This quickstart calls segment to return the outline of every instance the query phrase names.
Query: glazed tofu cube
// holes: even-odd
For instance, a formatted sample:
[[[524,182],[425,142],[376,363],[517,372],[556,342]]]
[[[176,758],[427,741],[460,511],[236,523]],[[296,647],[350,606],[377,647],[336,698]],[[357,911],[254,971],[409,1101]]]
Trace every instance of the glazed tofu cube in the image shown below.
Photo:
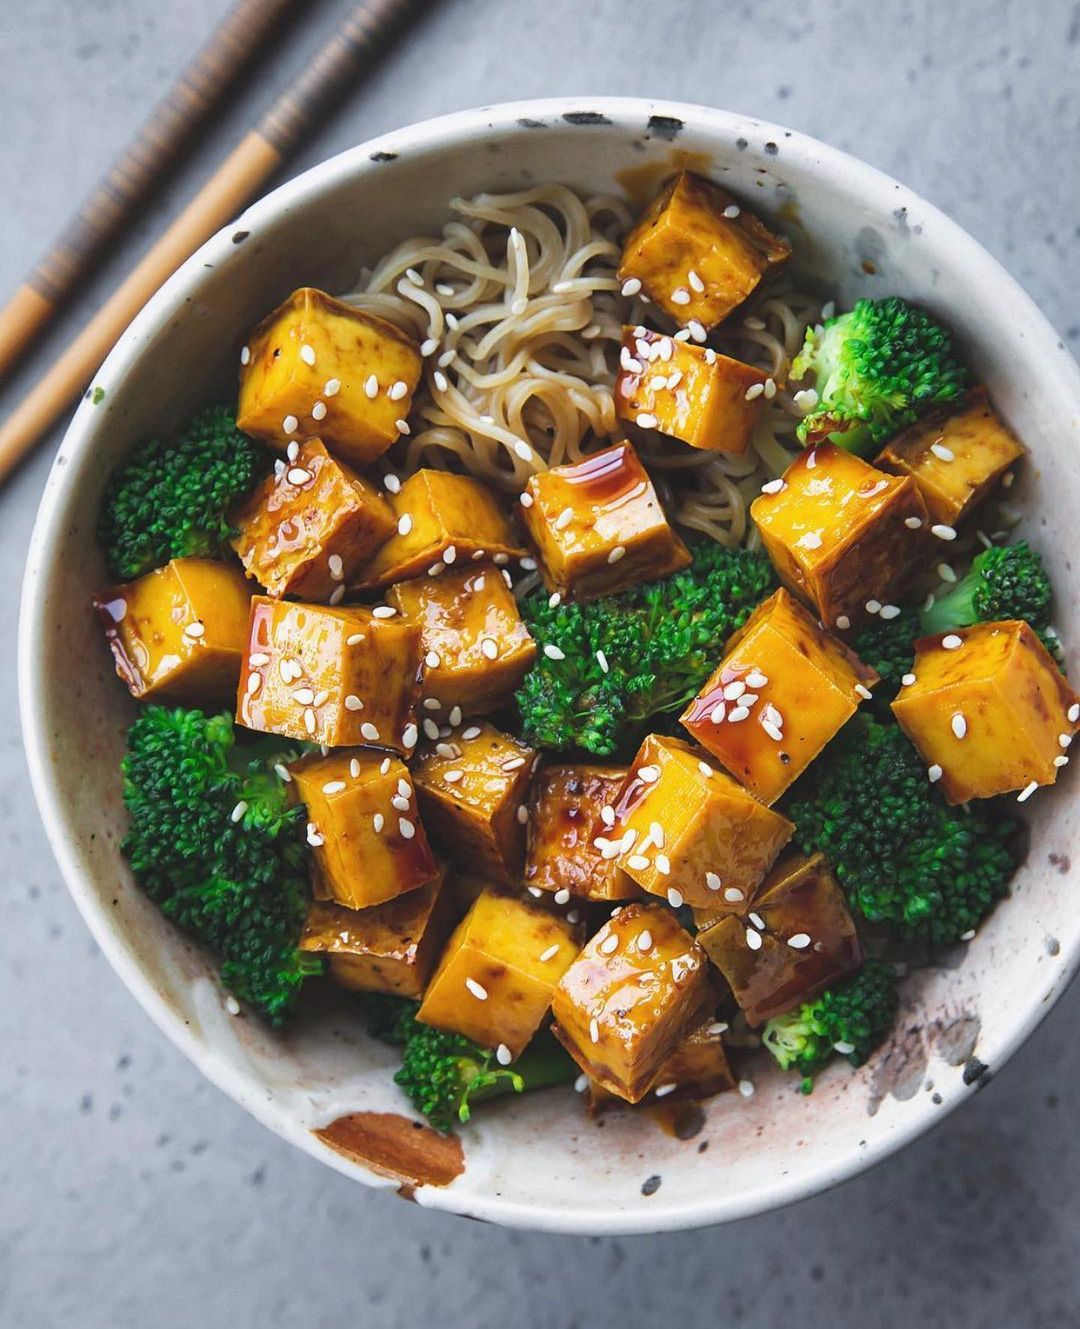
[[[615,392],[616,412],[621,418],[660,432],[698,449],[742,454],[747,448],[755,423],[766,401],[762,393],[747,401],[746,391],[767,381],[768,375],[758,369],[705,347],[677,340],[640,327],[625,327]]]
[[[1025,448],[989,405],[985,388],[979,387],[968,393],[959,406],[954,403],[928,415],[890,441],[874,463],[884,471],[912,477],[918,487],[933,522],[955,527],[977,508],[1009,468],[1025,456]]]
[[[618,275],[622,282],[637,280],[650,300],[681,326],[696,320],[708,331],[751,295],[764,275],[791,256],[790,242],[770,231],[758,218],[717,185],[692,172],[682,171],[656,198],[626,240]]]
[[[640,1101],[657,1080],[659,1070],[688,1032],[700,1022],[714,1001],[705,953],[666,909],[637,903],[625,906],[593,936],[560,980],[553,999],[554,1033],[589,1078],[608,1091],[633,1104]]]
[[[544,767],[534,783],[525,874],[525,886],[556,894],[562,900],[569,896],[600,901],[611,901],[638,897],[639,889],[616,863],[618,833],[611,831],[615,821],[614,805],[627,773],[627,767],[561,764]]]
[[[650,734],[639,749],[616,802],[617,824],[610,834],[613,840],[623,837],[618,864],[645,891],[665,898],[675,907],[684,903],[696,908],[737,907],[749,897],[795,829],[787,819],[766,806],[713,763],[702,750],[675,739]]]
[[[413,770],[424,816],[436,841],[458,860],[500,882],[519,882],[524,862],[529,787],[536,753],[526,745],[486,723],[478,723],[425,750],[419,755]]]
[[[751,514],[778,575],[788,588],[811,604],[826,627],[845,630],[865,619],[867,602],[889,603],[900,594],[927,548],[927,510],[913,479],[885,474],[859,458],[829,443],[802,452],[790,465],[780,481],[773,482],[752,503]]]
[[[345,580],[361,562],[367,561],[395,530],[395,517],[378,491],[344,463],[331,457],[320,439],[307,440],[294,458],[279,474],[268,476],[234,518],[238,533],[231,542],[249,575],[274,597],[291,596],[313,600],[326,600],[342,589]]]
[[[698,1102],[734,1088],[736,1081],[729,1064],[722,1036],[724,1025],[709,1018],[686,1035],[661,1067],[649,1098],[668,1103],[686,1100]]]
[[[610,593],[640,581],[659,578],[687,566],[691,555],[669,524],[652,482],[631,446],[624,442],[592,455],[584,461],[557,467],[530,477],[526,490],[531,502],[522,509],[525,523],[540,553],[545,581],[550,588],[583,599]]]
[[[730,986],[735,998],[750,1024],[755,1026],[794,1007],[859,968],[862,958],[858,937],[842,893],[821,854],[807,858],[796,854],[787,856],[776,865],[752,900],[751,907],[736,915],[719,916],[699,929],[698,940]]]
[[[525,1049],[547,1014],[555,987],[579,951],[571,925],[545,910],[505,895],[483,892],[452,935],[426,991],[417,1018],[424,1023],[462,1034],[487,1048],[506,1047],[515,1059]]]
[[[467,567],[440,577],[420,578],[395,584],[388,592],[386,600],[421,631],[422,689],[425,696],[438,700],[445,709],[460,706],[466,714],[477,714],[494,709],[512,694],[535,659],[536,647],[518,612],[516,600],[504,580],[500,569],[489,563],[471,564]]]
[[[352,910],[368,909],[435,881],[440,871],[417,811],[415,792],[409,772],[401,762],[382,754],[361,749],[303,758],[289,767],[292,797],[307,808],[308,839],[318,871],[317,896],[330,899]]]
[[[895,716],[928,765],[930,778],[938,782],[948,802],[955,804],[1021,789],[1028,798],[1037,786],[1054,783],[1080,719],[1077,696],[1032,628],[1021,620],[981,624],[917,641],[913,670],[915,681],[902,688],[892,706]]]
[[[418,738],[413,708],[419,664],[419,631],[399,617],[380,617],[368,609],[287,602],[259,596],[253,598],[247,646],[237,698],[237,721],[246,727],[334,747],[374,744],[411,754]]]
[[[453,925],[453,900],[440,875],[435,881],[377,906],[354,911],[335,903],[317,900],[312,903],[300,938],[300,949],[327,955],[330,976],[341,986],[351,990],[389,993],[419,1000]]]
[[[95,596],[94,604],[113,654],[117,673],[137,699],[162,699],[194,705],[217,706],[233,696],[240,675],[248,627],[251,594],[239,567],[203,558],[179,558],[131,583],[110,588]]]
[[[744,626],[730,639],[722,662],[680,718],[685,729],[763,802],[771,805],[806,768],[867,697],[879,676],[861,663],[843,643],[820,628],[813,616],[782,588],[758,606]]]
[[[421,373],[422,362],[417,346],[400,330],[384,320],[351,307],[314,288],[300,288],[257,326],[250,336],[242,361],[237,427],[284,451],[290,441],[316,435],[325,441],[332,452],[355,465],[364,466],[379,458],[398,438]]]
[[[526,554],[505,512],[506,506],[484,485],[471,477],[422,468],[401,483],[400,490],[389,497],[398,531],[384,544],[372,562],[358,571],[356,584],[365,590],[424,575],[439,575],[450,565],[493,558],[499,564]]]

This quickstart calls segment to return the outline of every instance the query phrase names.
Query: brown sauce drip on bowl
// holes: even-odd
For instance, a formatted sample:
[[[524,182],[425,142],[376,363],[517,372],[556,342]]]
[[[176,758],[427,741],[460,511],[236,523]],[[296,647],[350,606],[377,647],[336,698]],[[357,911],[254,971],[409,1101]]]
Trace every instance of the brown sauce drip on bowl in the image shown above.
[[[446,1186],[465,1171],[465,1159],[460,1139],[455,1134],[443,1135],[398,1113],[351,1112],[314,1131],[314,1135],[330,1148],[379,1175],[401,1182],[401,1193],[411,1198],[412,1192],[419,1186]]]

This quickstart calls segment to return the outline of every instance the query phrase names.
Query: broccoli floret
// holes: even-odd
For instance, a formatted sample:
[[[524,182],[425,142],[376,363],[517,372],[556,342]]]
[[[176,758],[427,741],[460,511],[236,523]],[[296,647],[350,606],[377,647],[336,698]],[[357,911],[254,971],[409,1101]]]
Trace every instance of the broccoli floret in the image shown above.
[[[1015,544],[985,549],[975,558],[969,571],[950,591],[935,600],[921,615],[922,632],[929,635],[969,626],[978,622],[1018,619],[1026,620],[1056,655],[1059,649],[1056,638],[1048,633],[1052,599],[1051,583],[1040,557],[1024,540]]]
[[[904,675],[911,671],[914,657],[914,642],[921,634],[918,609],[906,605],[896,617],[888,619],[874,615],[852,638],[851,647],[862,662],[876,671],[882,680],[874,689],[874,705],[879,710],[897,695]]]
[[[950,333],[925,312],[896,296],[878,300],[860,299],[851,310],[807,330],[804,345],[792,365],[791,376],[796,381],[812,373],[819,402],[798,426],[798,438],[808,445],[828,440],[861,455],[916,420],[928,407],[959,397],[967,382],[967,371],[954,356]]]
[[[462,1035],[437,1030],[416,1020],[417,1003],[401,998],[372,994],[364,1000],[369,1033],[392,1045],[402,1047],[402,1065],[393,1078],[417,1110],[439,1131],[448,1132],[457,1124],[468,1124],[474,1104],[499,1096],[572,1082],[579,1073],[578,1067],[549,1034],[539,1034],[512,1066],[500,1066],[495,1055]]]
[[[517,694],[524,738],[534,744],[559,751],[581,749],[603,757],[614,753],[620,741],[633,742],[635,726],[652,716],[678,710],[690,701],[712,670],[729,634],[744,623],[753,607],[775,587],[775,575],[766,555],[702,540],[694,547],[692,565],[672,576],[587,603],[551,606],[545,593],[530,594],[522,603],[522,614],[538,643],[558,648],[561,657],[553,659],[542,653]]]
[[[273,765],[289,757],[278,748],[272,753],[255,744],[246,752],[237,748],[231,716],[151,705],[142,711],[127,733],[128,750],[122,762],[124,799],[131,822],[122,846],[139,884],[170,918],[218,955],[224,984],[276,1025],[286,1016],[305,978],[323,969],[320,958],[298,951],[297,944],[309,898],[303,809],[289,804],[283,782],[273,773]]]
[[[884,1039],[893,1025],[898,1008],[897,975],[892,967],[880,961],[868,960],[854,976],[789,1012],[768,1021],[761,1040],[784,1070],[795,1069],[803,1075],[802,1092],[809,1093],[813,1087],[813,1077],[835,1053],[845,1056],[853,1067],[860,1067]]]
[[[871,922],[889,924],[905,935],[938,944],[953,943],[975,928],[1004,894],[1021,856],[1020,823],[996,804],[985,801],[951,808],[930,781],[915,750],[898,726],[858,716],[847,725],[792,792],[784,811],[796,824],[795,840],[806,853],[822,851],[831,863],[853,909]]]
[[[125,580],[136,578],[180,556],[215,556],[234,532],[227,515],[234,503],[250,491],[269,463],[266,451],[236,428],[230,409],[212,406],[196,416],[174,441],[153,440],[138,448],[132,457],[111,476],[98,533],[111,573]]]

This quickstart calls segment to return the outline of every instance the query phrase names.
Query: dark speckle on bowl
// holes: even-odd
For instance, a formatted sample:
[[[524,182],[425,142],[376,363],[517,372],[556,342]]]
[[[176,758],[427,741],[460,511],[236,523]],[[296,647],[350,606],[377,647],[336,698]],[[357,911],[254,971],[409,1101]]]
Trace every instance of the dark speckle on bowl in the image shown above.
[[[653,1174],[642,1183],[641,1190],[641,1194],[646,1197],[651,1196],[657,1192],[661,1185],[662,1177],[657,1174]]]
[[[1055,936],[1047,936],[1045,943],[1046,953],[1051,957],[1055,957],[1059,955],[1060,951],[1060,942]]]
[[[779,146],[773,141],[767,141],[764,145],[764,150],[766,155],[777,156],[779,152]]]
[[[1048,861],[1062,875],[1067,875],[1071,867],[1071,861],[1069,855],[1051,851],[1048,855]]]
[[[607,125],[611,124],[610,119],[599,112],[591,111],[584,111],[580,112],[568,112],[563,114],[562,118],[566,123],[576,126],[586,126]]]
[[[397,160],[398,153],[383,151],[378,151],[370,154],[370,159],[374,162],[387,162]]]
[[[976,1057],[971,1057],[964,1065],[962,1076],[965,1085],[974,1085],[978,1089],[982,1089],[990,1080],[991,1074],[988,1066]]]
[[[231,238],[233,244],[237,245],[249,238],[250,232],[246,230],[239,230],[234,232]]]
[[[743,152],[748,146],[748,140],[740,136],[736,141],[736,149]]]
[[[545,128],[544,122],[539,120],[533,119],[526,117],[521,117],[516,120],[516,124],[521,128],[530,129],[540,129]]]
[[[684,128],[684,121],[675,117],[655,115],[649,117],[647,124],[647,133],[668,142],[672,142]]]

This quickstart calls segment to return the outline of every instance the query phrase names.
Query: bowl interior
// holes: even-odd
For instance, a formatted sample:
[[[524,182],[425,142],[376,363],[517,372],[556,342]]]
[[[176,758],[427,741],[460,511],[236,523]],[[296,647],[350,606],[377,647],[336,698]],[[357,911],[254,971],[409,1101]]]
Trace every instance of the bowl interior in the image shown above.
[[[1059,595],[1059,629],[1067,641],[1079,640],[1069,516],[1080,508],[1080,384],[1075,365],[1029,300],[968,236],[904,188],[841,154],[776,127],[705,109],[631,101],[521,104],[448,117],[355,149],[284,186],[212,241],[153,299],[98,375],[104,401],[82,403],[48,483],[28,565],[21,650],[25,736],[39,802],[67,882],[111,961],[154,1019],[226,1091],[283,1136],[362,1181],[377,1180],[366,1166],[321,1142],[312,1132],[348,1112],[399,1112],[403,1104],[388,1074],[393,1055],[366,1040],[353,1010],[333,999],[279,1038],[227,1012],[210,966],[134,889],[118,850],[125,825],[116,771],[130,710],[87,606],[105,576],[93,535],[102,486],[113,464],[138,439],[172,425],[216,393],[232,391],[237,353],[247,329],[298,284],[341,290],[397,239],[441,226],[451,197],[557,180],[590,192],[618,190],[640,199],[681,162],[708,172],[791,235],[802,267],[840,301],[893,292],[916,298],[952,324],[999,408],[1034,452],[1017,494],[1028,532],[1049,559]],[[1032,851],[1013,893],[971,945],[908,983],[900,1036],[860,1073],[834,1067],[805,1098],[788,1078],[756,1067],[753,1098],[730,1095],[711,1101],[689,1139],[648,1118],[613,1113],[600,1128],[587,1122],[570,1093],[549,1091],[481,1116],[464,1136],[464,1171],[448,1186],[418,1188],[422,1203],[512,1224],[587,1232],[649,1230],[714,1222],[767,1208],[849,1175],[921,1131],[969,1092],[982,1064],[994,1068],[1027,1034],[1072,973],[1080,941],[1068,864],[1076,852],[1077,816],[1066,790],[1031,800]]]

